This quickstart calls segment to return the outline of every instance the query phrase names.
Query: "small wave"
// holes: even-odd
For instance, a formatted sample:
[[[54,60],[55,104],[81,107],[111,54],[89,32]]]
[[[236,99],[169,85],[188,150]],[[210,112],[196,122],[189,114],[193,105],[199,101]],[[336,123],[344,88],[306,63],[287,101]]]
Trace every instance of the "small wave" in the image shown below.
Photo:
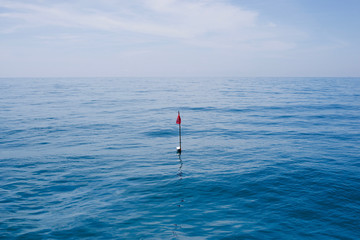
[[[165,138],[175,136],[177,135],[177,130],[171,129],[158,129],[160,130],[156,130],[145,132],[144,131],[144,135],[151,137],[160,137]]]

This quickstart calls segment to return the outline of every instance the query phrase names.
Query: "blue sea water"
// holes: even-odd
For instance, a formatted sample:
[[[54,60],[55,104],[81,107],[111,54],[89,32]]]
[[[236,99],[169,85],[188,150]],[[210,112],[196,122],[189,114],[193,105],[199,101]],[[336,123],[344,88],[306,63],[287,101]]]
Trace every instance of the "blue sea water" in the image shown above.
[[[360,239],[360,78],[66,78],[4,79],[0,80],[0,239]],[[178,143],[178,126],[175,122],[179,109],[182,119],[182,155],[175,154]]]

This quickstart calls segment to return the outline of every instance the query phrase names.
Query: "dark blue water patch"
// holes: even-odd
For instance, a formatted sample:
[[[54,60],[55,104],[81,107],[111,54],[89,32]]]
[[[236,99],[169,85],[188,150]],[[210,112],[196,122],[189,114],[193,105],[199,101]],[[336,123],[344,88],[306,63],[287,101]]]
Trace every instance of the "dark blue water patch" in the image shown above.
[[[147,131],[143,133],[145,135],[149,137],[166,138],[176,136],[178,135],[178,130],[174,129],[157,129],[155,130]]]
[[[115,144],[108,146],[104,147],[105,150],[114,150],[131,149],[144,149],[150,147],[142,143],[122,143],[120,144]]]
[[[183,111],[210,112],[227,113],[248,113],[248,114],[252,112],[257,114],[256,116],[268,116],[269,112],[271,112],[274,114],[283,113],[285,114],[278,116],[274,116],[279,118],[283,118],[300,117],[296,113],[303,111],[305,112],[326,111],[330,110],[340,112],[337,114],[331,113],[327,113],[324,116],[320,115],[313,115],[312,118],[317,116],[320,118],[330,116],[334,116],[334,118],[342,118],[347,117],[339,113],[342,112],[348,114],[347,111],[356,111],[357,113],[354,117],[358,117],[358,111],[360,110],[360,107],[356,105],[334,104],[325,104],[323,105],[311,105],[313,106],[305,105],[294,105],[272,106],[253,106],[249,107],[249,106],[241,108],[230,108],[208,107],[186,108],[182,108]],[[258,114],[262,112],[264,114]],[[292,112],[294,114],[288,114]],[[272,117],[272,115],[269,116]]]
[[[50,186],[46,188],[42,188],[41,187],[40,192],[46,194],[50,192],[54,194],[55,194],[58,192],[64,193],[65,192],[71,192],[79,188],[86,186],[86,184],[74,184],[61,182],[57,181],[53,181],[52,184],[54,186]],[[31,196],[33,195],[29,195],[29,197]]]
[[[359,110],[359,106],[355,105],[341,104],[320,104],[322,105],[317,104],[311,105],[295,104],[288,104],[290,105],[270,106],[257,106],[250,108],[254,111],[261,111],[259,110],[268,111],[280,111],[295,112],[308,111],[329,110],[335,110],[346,111],[353,110],[357,111]]]
[[[4,134],[5,135],[7,136],[5,137],[8,137],[12,135],[22,134],[26,131],[22,129],[13,129],[15,130],[4,131],[3,134],[2,138],[6,139],[5,138]]]
[[[327,138],[330,136],[339,140],[344,139],[357,139],[359,136],[359,134],[341,134],[337,135],[333,133],[325,132],[310,132],[284,131],[264,130],[254,129],[250,131],[245,129],[241,130],[237,130],[217,128],[207,129],[194,131],[190,129],[184,130],[184,134],[187,138],[191,136],[191,138],[203,138],[209,136],[213,136],[217,138],[215,139],[223,138],[244,139],[254,138],[271,137],[277,137],[293,139],[300,139],[305,138],[303,139],[314,137],[318,138],[320,137]],[[262,123],[258,123],[256,124],[262,125]],[[269,124],[272,125],[279,125],[277,124]],[[255,125],[255,123],[252,124]]]
[[[300,116],[295,114],[302,111],[307,112],[331,110],[347,113],[347,111],[354,111],[358,112],[360,109],[360,105],[350,104],[352,105],[346,104],[320,104],[322,105],[316,104],[312,105],[296,104],[287,104],[289,105],[271,106],[264,105],[250,106],[245,106],[240,108],[218,107],[211,106],[205,107],[182,107],[181,110],[184,111],[192,111],[206,113],[204,112],[233,113],[249,113],[253,112],[257,113],[262,112],[266,113],[271,112],[276,113],[280,112],[289,113],[295,113],[290,115],[283,115],[286,116],[294,116],[298,117]],[[163,110],[173,111],[176,112],[179,108],[166,108],[164,109],[156,109],[156,111]],[[342,116],[339,114],[334,114],[337,116]]]
[[[189,108],[185,107],[186,108],[181,108],[185,111],[195,111],[200,112],[215,111],[219,111],[219,109],[214,107],[193,107]]]

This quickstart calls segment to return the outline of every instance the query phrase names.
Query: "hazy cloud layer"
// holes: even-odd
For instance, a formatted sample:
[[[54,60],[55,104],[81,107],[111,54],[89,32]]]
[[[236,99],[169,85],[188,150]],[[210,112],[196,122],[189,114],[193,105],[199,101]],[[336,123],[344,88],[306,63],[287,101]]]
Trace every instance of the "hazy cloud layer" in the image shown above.
[[[95,74],[112,75],[177,75],[185,73],[185,75],[229,75],[256,74],[256,69],[272,75],[277,72],[268,70],[275,67],[274,62],[281,64],[298,54],[304,54],[301,48],[310,37],[308,32],[302,27],[291,26],[285,22],[276,22],[262,16],[260,10],[243,7],[227,0],[153,0],[115,1],[109,0],[97,1],[93,0],[87,1],[78,0],[72,1],[39,1],[0,1],[0,33],[3,39],[0,47],[4,54],[0,61],[6,63],[6,58],[12,62],[17,62],[20,68],[22,64],[29,64],[33,66],[32,74],[37,74],[57,75],[64,72],[68,75],[91,75]],[[346,46],[346,42],[340,40],[325,44],[330,50]],[[20,52],[25,55],[33,55],[36,61],[29,63],[25,60],[16,57]],[[59,68],[48,66],[47,70],[41,69],[45,61],[60,65]],[[97,70],[83,71],[86,64],[96,66]],[[115,62],[122,66],[120,71],[116,67]],[[8,69],[16,69],[11,64]],[[208,68],[202,65],[208,64]],[[284,74],[283,70],[279,75]]]

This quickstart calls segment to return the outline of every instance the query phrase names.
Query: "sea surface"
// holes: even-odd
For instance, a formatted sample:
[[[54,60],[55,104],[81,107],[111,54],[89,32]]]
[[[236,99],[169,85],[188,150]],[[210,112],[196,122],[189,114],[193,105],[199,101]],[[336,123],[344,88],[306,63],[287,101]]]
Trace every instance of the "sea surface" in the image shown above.
[[[0,239],[360,239],[360,78],[230,78],[0,78]],[[176,119],[179,110],[182,118],[182,155],[176,155],[179,131]]]

